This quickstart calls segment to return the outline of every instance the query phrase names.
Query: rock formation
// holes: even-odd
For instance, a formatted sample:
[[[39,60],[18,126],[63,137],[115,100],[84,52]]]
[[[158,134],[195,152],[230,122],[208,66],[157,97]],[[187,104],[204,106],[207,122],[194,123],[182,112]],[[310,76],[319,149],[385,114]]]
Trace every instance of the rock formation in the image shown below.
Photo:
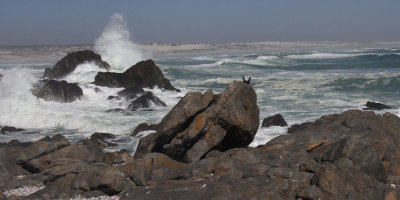
[[[259,122],[259,111],[256,102],[256,96],[255,92],[251,86],[242,82],[232,82],[222,94],[215,95],[210,91],[203,93],[187,93],[178,103],[162,120],[157,126],[157,132],[140,139],[138,147],[135,154],[136,159],[147,153],[152,152],[160,152],[176,160],[191,163],[199,160],[207,154],[210,150],[216,149],[223,151],[233,148],[244,147],[251,143],[258,128]]]
[[[110,69],[110,65],[102,60],[100,55],[96,54],[93,51],[87,50],[83,51],[81,51],[73,52],[68,54],[63,58],[59,61],[56,64],[53,68],[46,68],[45,71],[44,76],[45,78],[54,79],[58,79],[63,77],[73,72],[78,65],[87,62],[94,62],[99,68]]]
[[[72,102],[78,99],[83,95],[83,91],[82,90],[77,84],[73,83],[68,83],[65,81],[50,80],[44,79],[46,80],[41,80],[33,86],[32,93],[35,97],[41,98],[47,101],[69,102]]]
[[[171,85],[169,79],[165,78],[163,74],[159,68],[154,62],[155,61],[151,60],[142,61],[137,63],[122,73],[108,72],[100,72],[96,75],[94,84],[101,86],[114,87],[121,87],[128,88],[132,86],[142,88],[152,88],[157,87],[161,89],[180,91]]]
[[[377,110],[389,109],[393,108],[389,106],[381,103],[374,102],[368,101],[365,106],[368,107],[363,109],[364,110]]]
[[[265,118],[264,119],[262,123],[262,127],[276,126],[280,126],[284,127],[287,126],[287,122],[284,119],[281,114],[276,114],[276,115]]]

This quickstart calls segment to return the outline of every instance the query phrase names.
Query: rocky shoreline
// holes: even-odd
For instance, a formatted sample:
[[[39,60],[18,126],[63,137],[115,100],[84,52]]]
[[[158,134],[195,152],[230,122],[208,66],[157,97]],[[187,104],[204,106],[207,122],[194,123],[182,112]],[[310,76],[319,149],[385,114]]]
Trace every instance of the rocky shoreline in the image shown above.
[[[117,144],[106,141],[114,135],[106,133],[94,133],[91,137],[72,145],[62,134],[43,138],[35,142],[27,142],[11,141],[0,145],[0,199],[83,199],[87,198],[108,199],[282,199],[375,199],[393,200],[400,198],[400,118],[390,113],[379,115],[371,111],[350,110],[339,114],[326,115],[315,121],[291,126],[286,134],[277,137],[266,143],[255,148],[248,146],[254,138],[260,123],[257,95],[251,85],[238,81],[233,81],[223,93],[215,94],[211,91],[187,93],[158,124],[141,124],[133,131],[132,136],[146,130],[147,135],[141,138],[134,155],[129,154],[126,150],[115,152],[103,152],[104,148]],[[127,88],[119,94],[125,98],[129,96],[136,97],[144,93],[141,87],[156,87],[177,91],[162,74],[153,61],[149,60],[138,63],[123,73],[100,73],[97,82],[114,88],[115,84]],[[123,81],[114,78],[122,76],[127,81],[132,77],[145,77],[147,68],[142,66],[152,66],[155,74],[151,82],[143,81],[139,82]],[[64,99],[45,98],[51,89],[41,98],[66,102],[76,100],[68,98]],[[8,127],[4,134],[16,129]],[[135,109],[139,107],[132,106],[128,109]],[[100,62],[102,58],[95,56]],[[54,91],[62,90],[57,87]]]

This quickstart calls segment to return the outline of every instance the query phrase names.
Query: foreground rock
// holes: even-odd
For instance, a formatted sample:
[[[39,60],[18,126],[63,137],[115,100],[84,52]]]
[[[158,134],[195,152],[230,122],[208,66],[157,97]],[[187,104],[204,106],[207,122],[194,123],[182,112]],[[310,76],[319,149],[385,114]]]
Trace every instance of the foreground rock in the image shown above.
[[[93,51],[87,50],[83,51],[81,51],[73,52],[68,54],[63,58],[59,61],[56,64],[53,68],[46,68],[45,70],[44,77],[47,78],[52,79],[56,79],[61,78],[69,74],[75,70],[77,66],[86,62],[94,62],[99,68],[108,69],[110,68],[110,65],[102,60],[100,55],[96,54]]]
[[[178,103],[162,120],[157,126],[157,132],[140,139],[138,147],[135,154],[135,158],[140,158],[145,154],[151,152],[160,152],[176,160],[191,163],[199,160],[205,156],[211,149],[217,149],[221,151],[225,151],[232,148],[244,147],[251,143],[257,131],[259,123],[259,111],[256,102],[256,96],[255,92],[251,86],[242,82],[232,82],[222,94],[215,95],[210,91],[203,94],[199,93],[189,93],[182,98]]]
[[[276,126],[280,126],[284,127],[287,126],[287,122],[284,119],[281,114],[276,114],[276,115],[265,118],[264,119],[262,123],[262,127]]]
[[[83,95],[83,91],[82,90],[77,84],[73,83],[68,83],[65,81],[50,80],[44,79],[46,80],[41,80],[33,86],[32,93],[35,97],[41,98],[47,101],[68,102],[72,102],[78,99]]]
[[[169,79],[165,78],[163,74],[159,68],[154,62],[152,59],[144,61],[139,62],[128,69],[124,73],[104,72],[100,72],[96,75],[94,84],[101,86],[114,87],[122,87],[127,88],[131,87],[148,88],[152,88],[157,87],[161,89],[179,91],[179,90],[175,88],[171,85]]]
[[[393,108],[389,106],[381,103],[374,102],[368,101],[365,106],[368,107],[363,109],[364,110],[377,110],[389,109]]]
[[[165,157],[148,154],[135,161],[141,163],[160,163],[149,166],[127,165],[125,170],[130,171],[130,176],[141,184],[149,187],[135,187],[121,194],[121,199],[265,199],[390,199],[400,199],[400,179],[398,171],[400,167],[400,119],[396,116],[389,113],[379,116],[372,112],[353,110],[337,115],[330,115],[324,116],[314,122],[306,123],[293,130],[291,134],[278,136],[266,144],[257,148],[237,148],[222,152],[212,151],[202,160],[188,164],[166,164]],[[147,174],[138,172],[148,168],[153,169],[153,173]]]

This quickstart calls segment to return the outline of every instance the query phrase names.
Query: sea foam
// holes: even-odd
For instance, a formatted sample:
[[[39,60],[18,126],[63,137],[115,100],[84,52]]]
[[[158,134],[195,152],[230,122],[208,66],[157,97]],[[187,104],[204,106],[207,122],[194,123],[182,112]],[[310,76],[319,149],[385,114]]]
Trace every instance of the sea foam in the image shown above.
[[[131,35],[126,22],[121,14],[115,13],[117,14],[112,15],[109,22],[100,36],[95,43],[94,50],[102,56],[102,59],[109,63],[114,71],[120,72],[125,70],[131,66],[144,59],[143,55],[139,48],[132,42],[130,37]]]

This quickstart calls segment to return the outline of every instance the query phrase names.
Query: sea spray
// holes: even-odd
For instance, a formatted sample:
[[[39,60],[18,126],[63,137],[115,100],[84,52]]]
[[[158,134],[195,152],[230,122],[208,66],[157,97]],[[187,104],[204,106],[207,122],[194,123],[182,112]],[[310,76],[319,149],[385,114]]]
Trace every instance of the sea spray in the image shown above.
[[[115,13],[110,18],[109,22],[100,36],[95,43],[94,50],[102,56],[102,59],[109,63],[111,65],[112,71],[122,72],[143,59],[143,55],[139,48],[131,41],[130,36],[130,32],[127,26],[127,22],[126,22],[121,14]]]

